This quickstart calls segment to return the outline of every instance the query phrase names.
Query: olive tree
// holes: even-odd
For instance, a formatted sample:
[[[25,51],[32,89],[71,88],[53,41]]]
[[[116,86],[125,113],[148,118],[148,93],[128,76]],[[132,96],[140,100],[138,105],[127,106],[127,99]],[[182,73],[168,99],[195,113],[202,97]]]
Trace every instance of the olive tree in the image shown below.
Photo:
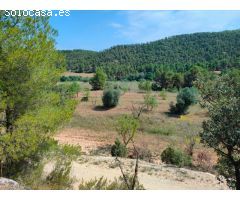
[[[201,103],[204,107],[208,109],[209,119],[203,122],[203,130],[200,134],[202,141],[208,146],[213,148],[219,156],[219,160],[218,164],[220,165],[219,169],[226,169],[224,170],[220,170],[221,174],[226,176],[228,182],[230,186],[234,187],[238,190],[240,190],[240,70],[233,70],[226,74],[216,78],[213,80],[204,80],[204,78],[198,80],[197,85],[200,91],[201,96],[202,100]]]

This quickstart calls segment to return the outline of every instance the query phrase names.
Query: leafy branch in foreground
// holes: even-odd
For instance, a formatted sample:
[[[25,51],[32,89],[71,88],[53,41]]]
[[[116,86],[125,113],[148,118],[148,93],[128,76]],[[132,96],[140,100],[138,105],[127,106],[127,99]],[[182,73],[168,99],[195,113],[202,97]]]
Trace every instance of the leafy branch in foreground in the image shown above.
[[[208,109],[209,119],[203,122],[203,130],[200,134],[202,141],[208,146],[214,149],[219,157],[218,165],[219,173],[225,176],[228,182],[229,186],[240,190],[240,102],[240,70],[232,70],[226,74],[219,77],[214,80],[207,81],[203,78],[197,81],[197,85],[200,91],[201,96],[202,100],[201,102],[202,106]]]

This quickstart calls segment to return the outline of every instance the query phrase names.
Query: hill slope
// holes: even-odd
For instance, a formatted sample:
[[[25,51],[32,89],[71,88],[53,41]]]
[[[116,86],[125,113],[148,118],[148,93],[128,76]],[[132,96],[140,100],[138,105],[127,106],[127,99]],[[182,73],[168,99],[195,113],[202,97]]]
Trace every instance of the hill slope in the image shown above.
[[[197,33],[174,36],[160,40],[144,44],[126,45],[121,45],[99,52],[80,50],[66,51],[62,51],[66,56],[69,71],[70,70],[81,72],[90,72],[95,70],[95,68],[100,66],[104,67],[108,75],[120,77],[124,77],[130,74],[134,74],[142,72],[150,72],[154,71],[161,66],[170,68],[177,71],[184,71],[193,65],[200,65],[215,70],[219,70],[230,67],[240,67],[240,30],[235,30],[233,31],[228,31],[208,33]]]

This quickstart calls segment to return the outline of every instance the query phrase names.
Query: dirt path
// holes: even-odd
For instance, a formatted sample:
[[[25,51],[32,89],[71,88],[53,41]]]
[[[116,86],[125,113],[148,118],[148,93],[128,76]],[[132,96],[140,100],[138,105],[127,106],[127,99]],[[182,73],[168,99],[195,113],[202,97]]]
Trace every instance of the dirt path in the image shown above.
[[[213,189],[228,189],[225,183],[219,183],[215,175],[208,173],[190,170],[189,169],[179,168],[162,164],[160,165],[150,163],[141,161],[139,163],[139,179],[140,183],[144,185],[145,189],[198,189],[202,189],[206,190]],[[112,157],[97,156],[81,156],[81,159],[72,163],[71,176],[75,178],[74,187],[76,190],[81,180],[87,181],[96,178],[104,177],[110,180],[112,180],[122,175],[116,163]],[[132,172],[134,164],[134,160],[128,159],[121,159],[125,170],[130,172]],[[53,163],[50,163],[45,166],[45,172],[48,173],[53,169]]]

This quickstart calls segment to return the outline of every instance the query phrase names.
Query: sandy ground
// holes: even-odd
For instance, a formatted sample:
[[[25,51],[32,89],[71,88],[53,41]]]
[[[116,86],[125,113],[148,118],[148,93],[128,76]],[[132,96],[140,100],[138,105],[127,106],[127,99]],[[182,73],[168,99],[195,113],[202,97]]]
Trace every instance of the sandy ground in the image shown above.
[[[220,183],[217,179],[215,175],[208,173],[181,168],[176,168],[176,167],[163,164],[159,165],[150,163],[143,161],[139,161],[139,181],[143,185],[145,189],[158,190],[181,190],[185,189],[192,190],[197,190],[204,189],[202,190],[228,189],[225,183]],[[87,181],[95,178],[99,178],[103,176],[109,180],[113,180],[122,175],[119,168],[113,157],[95,156],[81,156],[81,160],[72,162],[71,176],[75,179],[74,189],[77,189],[79,184],[82,180]],[[126,172],[133,172],[134,160],[128,159],[121,159],[123,167]],[[54,166],[52,161],[45,166],[44,170],[46,174],[50,173]]]

